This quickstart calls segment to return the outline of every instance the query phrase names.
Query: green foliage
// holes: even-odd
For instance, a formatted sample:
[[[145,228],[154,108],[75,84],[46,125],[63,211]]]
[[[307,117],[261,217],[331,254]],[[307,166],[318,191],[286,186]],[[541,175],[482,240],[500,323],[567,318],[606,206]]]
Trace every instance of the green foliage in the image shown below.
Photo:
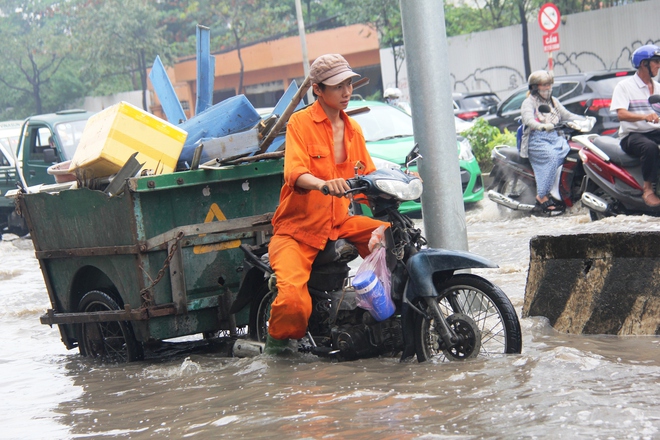
[[[275,0],[0,0],[0,37],[2,41],[0,71],[0,118],[21,118],[32,114],[67,108],[86,95],[103,95],[146,88],[146,72],[157,54],[167,66],[177,57],[195,55],[197,23],[211,28],[212,52],[242,48],[259,41],[294,35],[298,33],[294,1]],[[367,23],[378,34],[381,46],[395,49],[395,71],[404,62],[403,41],[399,0],[301,0],[306,31],[312,32],[355,23]],[[475,32],[519,23],[522,15],[533,21],[540,5],[547,0],[460,0],[444,3],[446,29],[449,36]],[[617,4],[616,0],[556,0],[563,15]]]
[[[392,48],[403,44],[403,34],[401,22],[400,7],[398,0],[346,0],[346,18],[350,18],[350,23],[366,23],[378,32],[381,47]]]
[[[372,101],[383,101],[383,96],[381,91],[379,90],[378,90],[372,94],[367,96],[365,99],[365,100]]]
[[[93,2],[86,0],[77,0],[75,8],[69,11],[73,15],[71,33],[75,39],[78,56],[86,62],[82,64],[80,74],[87,80],[89,88],[94,91],[101,90],[112,93],[134,90],[147,90],[147,69],[158,54],[166,63],[169,57],[168,44],[163,35],[165,30],[157,21],[158,13],[149,0],[120,0]],[[107,90],[104,86],[109,83],[122,87],[118,89]]]
[[[447,36],[452,36],[487,30],[491,28],[485,28],[480,19],[479,11],[476,9],[463,4],[458,5],[450,3],[445,3],[445,20]]]
[[[502,134],[498,128],[491,126],[484,118],[477,118],[473,126],[460,134],[464,136],[469,140],[472,147],[473,153],[478,162],[482,172],[488,172],[492,169],[491,152],[496,145],[505,145],[516,146],[516,141],[515,134],[511,133],[506,130]]]
[[[51,87],[51,80],[67,57],[72,53],[71,38],[67,31],[68,25],[66,18],[60,11],[59,3],[52,0],[26,0],[18,1],[0,0],[0,38],[2,42],[2,57],[3,61],[0,65],[0,83],[2,87],[0,94],[4,96],[10,89],[27,101],[10,106],[21,112],[31,113],[43,111],[43,96]]]

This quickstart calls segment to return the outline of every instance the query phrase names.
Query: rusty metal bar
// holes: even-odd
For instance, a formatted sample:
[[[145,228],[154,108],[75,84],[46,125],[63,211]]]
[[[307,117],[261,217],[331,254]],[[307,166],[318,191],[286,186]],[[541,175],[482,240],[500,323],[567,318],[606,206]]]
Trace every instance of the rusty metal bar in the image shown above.
[[[178,245],[178,241],[171,241],[168,245],[168,252],[171,252],[172,257],[169,268],[172,298],[178,314],[187,314],[187,293],[185,281],[183,261],[182,250],[181,246]],[[172,247],[175,247],[173,254],[172,252]]]
[[[76,257],[137,254],[159,249],[164,246],[181,232],[186,236],[219,233],[233,233],[267,231],[271,227],[270,223],[273,213],[265,214],[228,220],[220,222],[213,222],[190,225],[172,229],[148,240],[142,245],[113,246],[109,247],[77,248],[43,251],[35,251],[36,259],[42,259]],[[197,243],[189,242],[186,246],[194,245]]]
[[[92,248],[75,248],[59,250],[40,251],[36,251],[35,254],[38,259],[60,258],[73,257],[99,256],[135,254],[139,253],[139,246],[135,245],[129,245],[125,246],[96,247]]]
[[[200,234],[249,232],[269,228],[273,213],[266,214],[212,222],[189,225],[172,229],[149,239],[141,247],[141,251],[145,252],[161,246],[173,239],[182,231],[186,237]]]
[[[176,313],[175,305],[170,303],[150,308],[133,309],[128,305],[122,310],[114,310],[94,312],[60,313],[56,312],[52,309],[48,309],[46,314],[40,316],[40,322],[47,325],[64,324],[72,324],[98,322],[133,321],[143,321],[153,317],[172,315]]]

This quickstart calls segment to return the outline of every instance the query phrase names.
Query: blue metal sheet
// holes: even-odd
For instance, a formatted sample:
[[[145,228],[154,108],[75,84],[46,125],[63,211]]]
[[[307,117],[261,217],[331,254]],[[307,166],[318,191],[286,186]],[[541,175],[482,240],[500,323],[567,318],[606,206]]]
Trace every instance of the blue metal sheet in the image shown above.
[[[214,65],[211,69],[210,40],[210,29],[198,24],[196,37],[197,57],[197,96],[195,113],[199,114],[208,109],[212,104],[214,72]]]
[[[266,152],[273,152],[278,151],[285,141],[285,137],[286,136],[283,135],[275,137],[271,144],[267,149]]]
[[[174,124],[178,124],[187,119],[185,114],[160,58],[157,55],[149,75],[155,91],[160,101],[167,120]]]
[[[296,93],[298,89],[298,87],[295,81],[292,81],[290,85],[287,89],[274,108],[273,114],[281,115],[287,107]],[[299,110],[305,106],[304,100],[301,100],[299,104],[296,106],[295,111]]]
[[[208,109],[180,125],[182,129],[186,131],[188,135],[178,162],[177,169],[187,168],[183,162],[191,163],[195,149],[202,138],[215,138],[225,136],[252,128],[260,121],[260,115],[244,95],[237,95],[214,105]]]

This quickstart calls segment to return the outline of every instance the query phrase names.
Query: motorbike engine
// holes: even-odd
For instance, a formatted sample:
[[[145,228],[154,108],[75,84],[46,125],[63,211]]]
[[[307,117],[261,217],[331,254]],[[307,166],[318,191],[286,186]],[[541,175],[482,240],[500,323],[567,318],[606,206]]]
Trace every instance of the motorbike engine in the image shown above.
[[[372,357],[379,355],[392,355],[400,352],[403,348],[403,338],[401,325],[399,320],[392,319],[370,325],[363,324],[350,326],[348,325],[333,327],[331,331],[333,346],[340,350],[340,354],[343,359],[350,360],[360,358]]]

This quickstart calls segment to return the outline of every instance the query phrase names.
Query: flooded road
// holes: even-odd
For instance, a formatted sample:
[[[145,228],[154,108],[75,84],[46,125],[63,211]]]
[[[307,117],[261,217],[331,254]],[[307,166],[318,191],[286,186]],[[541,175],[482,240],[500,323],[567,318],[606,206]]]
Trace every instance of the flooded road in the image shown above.
[[[264,356],[248,359],[226,358],[216,350],[190,349],[127,365],[104,365],[81,358],[76,350],[66,351],[57,329],[39,324],[39,316],[50,306],[31,241],[6,235],[0,245],[0,336],[4,349],[0,357],[0,439],[130,438],[134,439],[167,438],[408,439],[537,438],[660,439],[660,337],[575,336],[556,333],[542,317],[521,320],[524,338],[522,355],[478,359],[463,363],[398,363],[397,359],[383,358],[337,364],[308,355],[279,359]],[[586,212],[573,212],[556,218],[502,217],[493,203],[485,200],[467,212],[470,251],[494,260],[501,268],[476,271],[503,288],[521,314],[529,257],[529,240],[533,235],[617,231],[660,231],[660,219],[645,217],[623,217],[591,223]]]

